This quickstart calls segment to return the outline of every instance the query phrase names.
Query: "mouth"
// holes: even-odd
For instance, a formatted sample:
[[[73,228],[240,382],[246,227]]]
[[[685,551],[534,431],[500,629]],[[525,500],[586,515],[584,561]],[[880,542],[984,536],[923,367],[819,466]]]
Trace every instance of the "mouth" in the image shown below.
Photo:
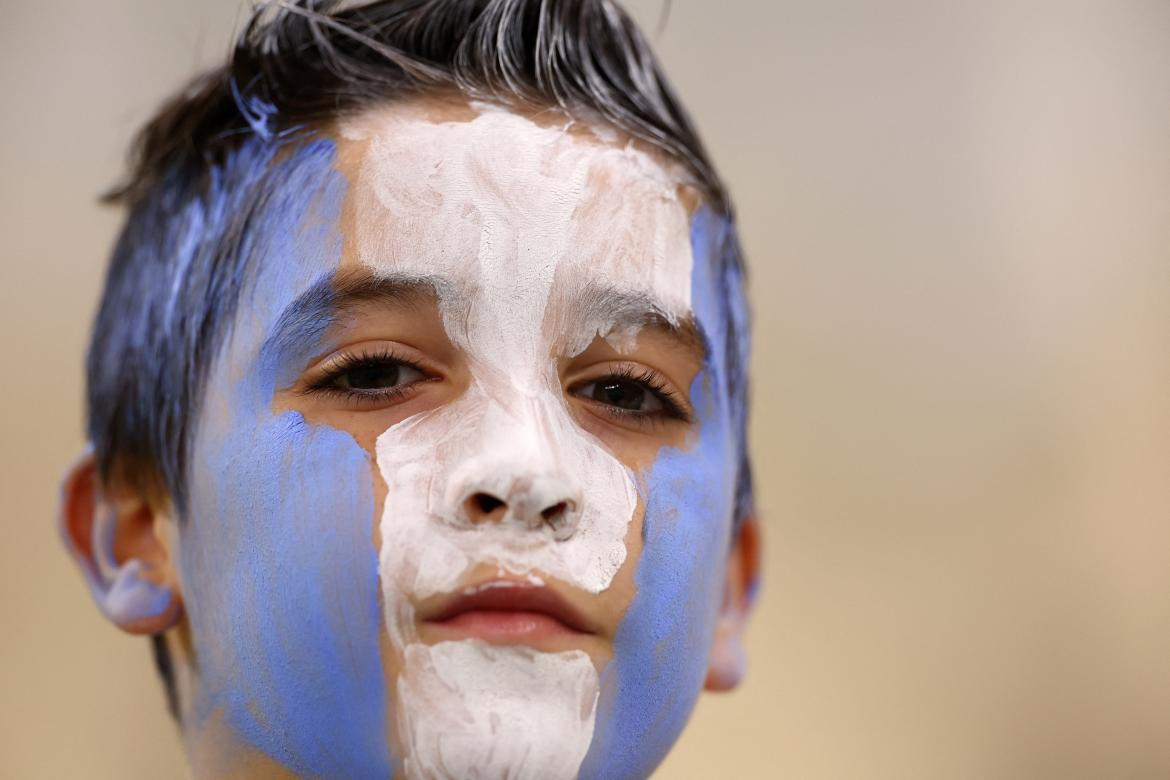
[[[494,580],[466,588],[461,592],[443,597],[419,610],[422,626],[439,639],[477,638],[493,643],[512,643],[541,644],[545,642],[584,637],[595,633],[589,621],[553,588],[508,580]]]

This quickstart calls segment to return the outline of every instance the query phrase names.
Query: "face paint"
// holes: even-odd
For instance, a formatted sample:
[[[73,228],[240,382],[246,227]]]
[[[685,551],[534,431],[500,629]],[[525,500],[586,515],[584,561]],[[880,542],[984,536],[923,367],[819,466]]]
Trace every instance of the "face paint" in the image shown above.
[[[98,607],[113,621],[121,627],[164,615],[172,606],[173,598],[169,588],[156,584],[147,576],[148,567],[141,559],[133,558],[119,565],[115,551],[115,536],[118,518],[113,513],[104,513],[95,518],[95,531],[96,541],[93,551],[94,564],[92,569],[85,570],[86,576],[95,592],[101,588],[100,583],[110,583],[108,590],[98,602]]]
[[[152,582],[146,577],[143,562],[136,559],[128,562],[117,570],[107,598],[106,611],[109,617],[120,625],[125,625],[163,615],[170,609],[172,601],[171,590]]]
[[[744,316],[744,312],[729,312],[714,260],[718,233],[724,223],[707,209],[701,209],[692,221],[692,241],[696,256],[692,276],[694,314],[705,332],[710,352],[690,391],[699,421],[699,436],[684,449],[664,448],[643,479],[648,488],[643,533],[645,544],[637,572],[637,594],[615,639],[614,660],[605,670],[597,734],[579,773],[582,779],[649,776],[681,734],[703,685],[719,605],[722,599],[735,489],[737,441],[728,392],[723,350],[729,316]]]
[[[583,651],[549,653],[522,646],[495,646],[476,640],[442,642],[433,646],[413,642],[405,648],[405,672],[399,677],[398,696],[404,740],[405,772],[408,778],[574,778],[588,744],[579,738],[582,733],[591,734],[596,710],[598,679],[593,664]],[[552,749],[533,749],[535,740],[550,740]]]
[[[277,161],[251,143],[228,168],[256,178],[271,172],[264,199],[249,216],[248,250],[257,257],[231,332],[213,366],[192,451],[190,506],[180,530],[181,577],[193,644],[193,700],[186,706],[185,731],[190,735],[222,723],[243,746],[261,752],[302,777],[388,777],[393,766],[386,745],[386,693],[379,652],[380,614],[373,530],[374,505],[370,458],[347,433],[308,424],[297,412],[274,413],[272,394],[288,380],[281,372],[302,367],[311,345],[287,343],[278,332],[268,339],[283,308],[335,269],[341,254],[337,212],[345,194],[345,180],[332,169],[334,146],[322,140]],[[235,219],[248,209],[236,199],[257,184],[247,180],[226,182],[209,197],[209,224]],[[231,763],[230,755],[206,760]]]
[[[580,351],[596,337],[613,335],[612,313],[582,305],[601,284],[625,299],[650,299],[675,321],[689,314],[691,250],[676,176],[643,152],[558,128],[543,127],[507,111],[487,108],[469,121],[436,122],[401,105],[370,113],[343,126],[341,136],[363,149],[362,167],[351,189],[355,252],[379,276],[434,279],[445,329],[470,363],[471,384],[455,402],[401,421],[377,437],[376,462],[388,489],[381,525],[380,569],[388,633],[403,662],[398,683],[398,729],[411,777],[464,777],[453,766],[486,766],[482,777],[573,778],[592,738],[599,686],[593,664],[585,652],[537,653],[527,648],[465,641],[425,645],[416,640],[415,602],[466,585],[477,565],[488,564],[504,575],[554,578],[592,594],[606,590],[626,558],[625,537],[638,503],[632,473],[569,415],[554,356]],[[478,492],[501,498],[509,508],[501,522],[472,523],[465,503]],[[548,523],[541,513],[559,505],[563,509]]]
[[[387,777],[400,765],[408,777],[612,778],[646,776],[677,737],[701,686],[722,580],[729,529],[734,449],[722,374],[719,295],[707,255],[693,265],[686,209],[678,198],[677,175],[634,147],[488,109],[466,122],[437,122],[399,105],[357,117],[342,128],[342,142],[362,150],[362,167],[347,182],[335,171],[331,144],[314,144],[281,160],[254,163],[283,171],[279,187],[251,221],[249,250],[264,259],[211,376],[193,448],[190,509],[180,546],[184,597],[192,630],[194,695],[188,723],[224,722],[240,740],[302,776]],[[457,399],[397,423],[378,436],[372,457],[343,431],[307,423],[298,412],[273,413],[272,400],[320,350],[327,315],[308,339],[302,326],[285,331],[280,311],[327,282],[350,252],[379,276],[433,281],[446,333],[467,358],[471,383]],[[699,415],[699,437],[681,449],[664,449],[653,466],[637,476],[571,417],[556,365],[600,336],[630,346],[639,331],[621,311],[653,309],[676,323],[692,314],[697,317],[714,348],[690,391]],[[415,604],[430,595],[459,591],[489,572],[539,583],[553,580],[594,595],[606,591],[627,561],[627,533],[641,512],[636,484],[644,487],[644,548],[637,569],[638,594],[615,638],[614,659],[599,677],[596,659],[579,650],[552,652],[472,640],[422,643],[417,636]],[[379,631],[383,619],[396,664],[389,713],[402,757],[391,756]],[[491,523],[474,518],[465,499],[477,491],[505,498],[509,510]],[[388,487],[374,552],[374,472]],[[695,220],[694,245],[709,253],[706,222]],[[215,204],[224,220],[242,207],[226,198]]]

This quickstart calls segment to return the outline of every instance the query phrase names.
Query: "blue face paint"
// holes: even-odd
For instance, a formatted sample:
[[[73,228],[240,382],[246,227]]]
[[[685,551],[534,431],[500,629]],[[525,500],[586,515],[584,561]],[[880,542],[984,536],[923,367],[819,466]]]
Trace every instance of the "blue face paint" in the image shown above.
[[[643,547],[635,578],[637,593],[615,637],[614,659],[604,671],[594,740],[581,768],[580,779],[640,778],[649,776],[681,734],[703,685],[718,611],[722,600],[734,505],[738,442],[724,368],[728,311],[714,253],[722,222],[705,208],[696,214],[692,224],[692,309],[707,338],[709,353],[690,390],[699,423],[698,437],[682,449],[665,448],[643,478],[646,487]]]
[[[368,456],[347,433],[307,424],[297,412],[274,413],[273,395],[298,373],[329,324],[325,305],[301,309],[320,312],[320,321],[285,322],[280,315],[291,302],[322,294],[340,259],[339,211],[346,183],[332,168],[333,145],[320,141],[277,161],[257,152],[253,166],[278,172],[279,184],[251,221],[245,249],[258,258],[221,354],[213,366],[192,449],[189,504],[181,532],[181,573],[193,644],[196,689],[189,711],[197,725],[219,717],[241,740],[303,777],[389,778],[395,763],[387,745],[387,692],[379,650],[381,626],[377,556],[373,544],[373,472]],[[595,737],[579,773],[582,778],[647,777],[677,739],[701,690],[722,591],[734,500],[738,441],[724,371],[726,305],[711,253],[720,224],[715,215],[701,211],[693,223],[692,303],[696,317],[705,330],[710,352],[690,391],[700,423],[697,438],[683,449],[665,449],[647,473],[643,552],[636,573],[637,594],[616,636],[614,661],[604,670]],[[202,224],[211,232],[236,209],[230,198],[243,187],[238,182],[213,197]]]
[[[339,212],[347,185],[333,167],[334,145],[319,140],[275,161],[260,142],[246,144],[236,165],[250,164],[274,181],[250,222],[242,248],[255,258],[233,326],[211,371],[192,450],[189,500],[180,533],[181,570],[187,612],[192,628],[196,690],[190,709],[197,725],[219,717],[245,744],[260,751],[302,777],[387,778],[393,772],[387,744],[386,689],[379,650],[381,623],[376,551],[373,540],[373,470],[368,456],[347,433],[309,424],[296,412],[276,413],[272,408],[274,393],[299,372],[315,344],[280,338],[280,312],[297,298],[325,284],[340,262]],[[208,213],[231,215],[235,194],[245,189],[238,184],[212,195]],[[315,334],[322,336],[329,322],[323,316]]]
[[[162,616],[171,608],[173,600],[171,588],[156,584],[146,575],[150,568],[141,559],[131,558],[119,566],[115,550],[117,517],[112,514],[104,514],[97,519],[93,567],[87,570],[87,577],[100,609],[115,623],[124,627]]]
[[[118,569],[104,601],[103,608],[109,617],[117,623],[124,626],[162,616],[172,607],[172,595],[169,588],[155,584],[144,576],[144,564],[139,560],[133,559]]]

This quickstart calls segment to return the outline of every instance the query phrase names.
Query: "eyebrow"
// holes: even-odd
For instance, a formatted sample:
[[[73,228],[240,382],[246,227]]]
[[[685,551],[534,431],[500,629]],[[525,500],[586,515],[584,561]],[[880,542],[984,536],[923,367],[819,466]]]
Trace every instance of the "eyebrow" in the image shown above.
[[[269,332],[261,349],[262,361],[276,356],[303,353],[316,347],[327,330],[344,315],[365,304],[383,304],[403,308],[416,308],[435,300],[441,282],[433,277],[403,274],[375,275],[365,270],[346,270],[324,276],[285,308]]]
[[[572,303],[574,316],[585,322],[607,321],[612,323],[612,332],[625,328],[644,329],[648,328],[661,332],[701,362],[710,354],[709,342],[701,325],[690,312],[680,315],[655,296],[646,292],[625,290],[602,284],[588,284]]]
[[[414,308],[434,302],[446,285],[442,279],[434,276],[403,274],[376,275],[364,270],[346,270],[324,276],[285,308],[270,331],[261,349],[262,360],[267,363],[277,356],[302,355],[308,359],[327,330],[344,315],[363,305],[380,304],[404,308]],[[652,329],[665,335],[701,363],[710,353],[709,342],[702,327],[690,313],[680,316],[658,298],[647,292],[624,290],[606,284],[590,283],[571,302],[570,318],[583,322],[607,322],[612,324],[610,332],[631,328],[635,330]]]

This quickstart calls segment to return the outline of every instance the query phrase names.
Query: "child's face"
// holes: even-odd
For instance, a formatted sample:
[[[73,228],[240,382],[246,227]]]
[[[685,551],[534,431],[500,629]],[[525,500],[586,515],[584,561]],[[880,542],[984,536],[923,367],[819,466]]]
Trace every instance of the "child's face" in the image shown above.
[[[183,596],[192,633],[188,736],[210,728],[300,774],[372,778],[400,766],[411,777],[627,777],[647,774],[679,735],[707,675],[727,578],[737,447],[723,374],[724,318],[708,245],[715,220],[680,188],[675,170],[639,148],[554,119],[535,121],[501,109],[429,100],[395,105],[341,122],[334,139],[294,153],[297,172],[254,227],[262,265],[247,287],[231,332],[212,370],[194,444],[190,510],[178,539]]]

